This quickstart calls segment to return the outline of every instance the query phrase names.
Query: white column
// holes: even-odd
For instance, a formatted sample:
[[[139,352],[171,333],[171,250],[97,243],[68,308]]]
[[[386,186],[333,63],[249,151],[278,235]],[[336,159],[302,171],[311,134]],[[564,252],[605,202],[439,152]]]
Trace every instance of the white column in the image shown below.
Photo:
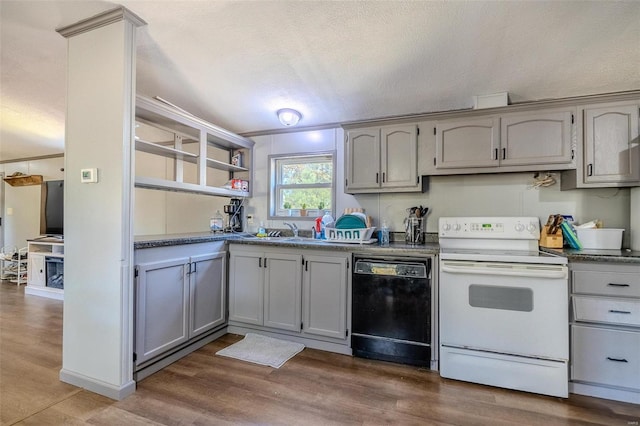
[[[57,30],[68,39],[67,100],[65,148],[65,272],[63,335],[63,363],[59,379],[114,399],[121,399],[135,391],[132,356],[133,294],[132,260],[133,256],[132,213],[132,149],[135,100],[135,27],[146,24],[123,6]],[[81,169],[97,169],[98,183],[81,183]]]
[[[631,195],[630,206],[630,248],[633,250],[640,251],[640,187],[635,187],[630,190]]]

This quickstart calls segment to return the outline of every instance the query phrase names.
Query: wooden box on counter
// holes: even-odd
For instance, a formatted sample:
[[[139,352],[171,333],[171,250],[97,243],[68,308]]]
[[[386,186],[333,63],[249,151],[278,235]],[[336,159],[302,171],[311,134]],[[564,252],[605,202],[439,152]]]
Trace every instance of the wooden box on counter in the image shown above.
[[[563,248],[563,236],[561,228],[559,226],[555,233],[551,234],[547,234],[548,228],[546,224],[541,231],[541,233],[539,242],[539,246],[547,248]]]

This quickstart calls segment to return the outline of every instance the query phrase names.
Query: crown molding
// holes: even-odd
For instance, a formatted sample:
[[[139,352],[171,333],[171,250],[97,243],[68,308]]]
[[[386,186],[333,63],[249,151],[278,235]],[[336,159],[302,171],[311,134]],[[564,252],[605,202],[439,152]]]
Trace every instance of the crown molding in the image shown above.
[[[144,20],[126,8],[121,6],[93,16],[64,27],[57,28],[56,31],[63,36],[67,38],[105,26],[117,22],[125,20],[131,23],[136,27],[143,26],[147,24]]]

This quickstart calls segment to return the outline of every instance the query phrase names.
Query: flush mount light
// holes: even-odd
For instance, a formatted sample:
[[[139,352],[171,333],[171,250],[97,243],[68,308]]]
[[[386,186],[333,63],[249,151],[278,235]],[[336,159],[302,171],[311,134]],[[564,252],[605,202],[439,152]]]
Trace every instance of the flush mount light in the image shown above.
[[[301,113],[293,109],[285,108],[277,111],[277,115],[281,123],[287,127],[294,126],[298,123],[301,118]]]

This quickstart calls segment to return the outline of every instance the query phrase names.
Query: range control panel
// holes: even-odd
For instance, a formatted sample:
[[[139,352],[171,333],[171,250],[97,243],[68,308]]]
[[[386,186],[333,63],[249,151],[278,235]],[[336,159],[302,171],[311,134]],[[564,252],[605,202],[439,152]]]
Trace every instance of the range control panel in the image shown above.
[[[439,238],[445,238],[516,239],[539,239],[540,233],[540,223],[538,217],[441,217],[439,220]]]

